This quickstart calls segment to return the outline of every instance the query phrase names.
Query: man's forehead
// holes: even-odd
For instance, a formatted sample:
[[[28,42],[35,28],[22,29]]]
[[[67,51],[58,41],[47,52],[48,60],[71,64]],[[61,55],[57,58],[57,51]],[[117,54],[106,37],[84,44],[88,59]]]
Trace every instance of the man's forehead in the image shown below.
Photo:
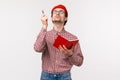
[[[56,8],[55,10],[54,8],[54,12],[56,10],[61,11],[65,11],[61,8]]]

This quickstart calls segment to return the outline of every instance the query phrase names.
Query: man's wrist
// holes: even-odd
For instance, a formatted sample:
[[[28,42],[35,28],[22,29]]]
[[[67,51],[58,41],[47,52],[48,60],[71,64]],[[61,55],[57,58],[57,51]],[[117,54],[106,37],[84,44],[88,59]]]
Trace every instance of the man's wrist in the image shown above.
[[[47,25],[43,25],[41,26],[45,29],[47,29]]]

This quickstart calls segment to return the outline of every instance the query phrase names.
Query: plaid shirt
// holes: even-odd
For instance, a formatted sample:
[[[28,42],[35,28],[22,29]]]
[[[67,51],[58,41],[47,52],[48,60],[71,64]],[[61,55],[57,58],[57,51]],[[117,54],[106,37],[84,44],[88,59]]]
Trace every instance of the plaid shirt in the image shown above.
[[[47,72],[54,73],[59,73],[63,72],[70,71],[73,65],[79,66],[81,65],[83,61],[83,57],[80,47],[79,43],[76,44],[73,50],[73,55],[70,57],[69,57],[65,55],[60,50],[53,46],[54,41],[58,35],[60,35],[64,37],[69,40],[73,40],[78,38],[77,37],[66,31],[64,29],[60,32],[58,32],[53,29],[49,31],[45,30],[47,29],[42,28],[38,36],[34,45],[34,47],[35,51],[40,52],[42,52],[42,70]]]

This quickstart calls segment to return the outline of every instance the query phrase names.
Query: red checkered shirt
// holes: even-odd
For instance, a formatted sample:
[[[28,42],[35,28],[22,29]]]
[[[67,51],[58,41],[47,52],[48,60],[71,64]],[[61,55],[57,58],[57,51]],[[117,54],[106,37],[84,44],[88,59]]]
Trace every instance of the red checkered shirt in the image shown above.
[[[60,35],[64,37],[69,40],[73,40],[78,38],[77,37],[68,32],[64,29],[60,32],[58,32],[53,29],[49,31],[45,30],[47,29],[42,28],[38,36],[34,45],[34,47],[35,51],[40,52],[42,52],[42,70],[46,72],[55,73],[59,73],[63,72],[70,71],[73,65],[80,66],[83,62],[83,57],[80,46],[79,42],[76,44],[73,50],[73,55],[70,57],[67,56],[63,53],[57,48],[53,46],[54,41],[58,35]]]

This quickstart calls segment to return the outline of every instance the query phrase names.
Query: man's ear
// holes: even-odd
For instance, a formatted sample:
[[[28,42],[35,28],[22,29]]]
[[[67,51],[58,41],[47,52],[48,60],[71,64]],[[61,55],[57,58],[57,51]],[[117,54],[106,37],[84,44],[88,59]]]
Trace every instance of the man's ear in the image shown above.
[[[53,16],[51,16],[51,21],[53,18]]]
[[[65,17],[65,21],[69,20],[67,19],[69,18]]]

